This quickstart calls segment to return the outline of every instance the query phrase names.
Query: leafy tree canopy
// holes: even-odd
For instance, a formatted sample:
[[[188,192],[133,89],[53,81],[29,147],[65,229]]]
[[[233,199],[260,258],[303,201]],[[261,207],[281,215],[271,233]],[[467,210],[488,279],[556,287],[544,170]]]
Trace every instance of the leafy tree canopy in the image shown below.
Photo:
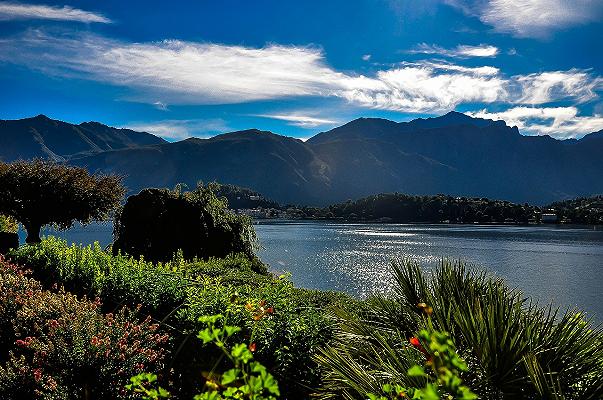
[[[27,243],[36,243],[40,241],[40,231],[43,226],[52,224],[61,229],[69,229],[75,221],[86,224],[94,220],[105,220],[110,213],[118,207],[125,191],[119,176],[91,175],[86,169],[64,165],[49,161],[35,160],[30,162],[20,161],[9,163],[0,163],[0,213],[12,217],[23,224],[28,233]]]

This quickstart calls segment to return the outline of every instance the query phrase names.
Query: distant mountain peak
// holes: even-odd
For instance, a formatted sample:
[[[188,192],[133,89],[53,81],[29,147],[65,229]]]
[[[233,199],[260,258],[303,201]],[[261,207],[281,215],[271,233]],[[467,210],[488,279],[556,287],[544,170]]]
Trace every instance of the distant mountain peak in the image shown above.
[[[35,121],[42,121],[46,122],[49,121],[53,121],[52,119],[47,116],[43,114],[39,114],[34,117],[27,118],[23,118],[22,121],[32,120]]]
[[[0,159],[7,161],[18,159],[42,158],[65,159],[80,153],[96,153],[104,151],[136,147],[162,143],[165,141],[149,133],[142,133],[110,127],[97,122],[88,122],[77,125],[62,121],[52,119],[45,115],[41,114],[36,116],[17,120],[4,120],[0,122]]]

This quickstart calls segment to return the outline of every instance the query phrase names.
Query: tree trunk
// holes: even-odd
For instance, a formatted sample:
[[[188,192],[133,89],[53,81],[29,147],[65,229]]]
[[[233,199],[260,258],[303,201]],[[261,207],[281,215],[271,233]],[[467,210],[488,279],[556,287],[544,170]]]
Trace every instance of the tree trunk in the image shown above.
[[[38,224],[33,223],[29,224],[24,224],[24,226],[27,232],[26,243],[29,244],[36,244],[41,242],[40,235],[41,228],[41,224]]]

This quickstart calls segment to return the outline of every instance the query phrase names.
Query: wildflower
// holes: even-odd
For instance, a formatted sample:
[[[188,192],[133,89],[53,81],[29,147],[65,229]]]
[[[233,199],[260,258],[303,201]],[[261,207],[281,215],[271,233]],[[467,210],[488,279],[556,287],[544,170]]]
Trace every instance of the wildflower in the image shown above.
[[[266,311],[268,314],[272,314],[274,313],[274,309],[273,307],[269,307]]]
[[[249,351],[254,352],[256,351],[256,347],[257,347],[255,342],[252,343],[248,346],[249,350]]]
[[[38,369],[34,369],[33,373],[35,381],[38,382],[42,377],[42,372],[40,368],[36,368]]]
[[[417,348],[421,346],[421,345],[417,337],[411,337],[409,341],[412,346],[417,347]]]
[[[56,390],[57,386],[57,384],[55,380],[51,377],[48,377],[47,380],[47,384],[50,390],[52,391]]]
[[[210,389],[213,390],[217,390],[219,389],[219,385],[217,383],[210,379],[209,378],[206,382],[206,386]]]
[[[251,311],[253,310],[253,306],[252,303],[248,302],[245,307],[247,311]]]

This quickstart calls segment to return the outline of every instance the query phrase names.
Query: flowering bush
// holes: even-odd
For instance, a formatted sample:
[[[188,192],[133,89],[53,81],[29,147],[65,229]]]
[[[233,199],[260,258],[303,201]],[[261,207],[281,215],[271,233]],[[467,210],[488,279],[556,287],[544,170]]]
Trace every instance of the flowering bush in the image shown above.
[[[0,359],[5,360],[0,366],[0,397],[4,399],[36,399],[124,398],[125,394],[123,388],[129,377],[144,370],[156,371],[162,368],[165,355],[164,346],[169,337],[156,331],[159,325],[152,323],[150,317],[140,323],[135,313],[124,308],[113,314],[103,314],[99,312],[100,302],[81,299],[60,289],[44,291],[41,284],[22,271],[0,260],[0,296],[1,350]]]
[[[323,292],[294,288],[291,282],[284,277],[278,279],[270,275],[257,273],[260,269],[255,261],[241,255],[232,255],[222,259],[199,260],[187,262],[180,258],[164,264],[156,264],[119,255],[113,256],[98,246],[70,246],[63,240],[47,237],[37,246],[24,246],[10,253],[11,259],[33,269],[33,274],[47,286],[59,281],[70,291],[82,295],[90,293],[101,298],[105,308],[119,304],[134,305],[141,303],[145,312],[175,328],[170,334],[174,336],[172,358],[169,365],[175,369],[174,377],[179,395],[183,398],[198,391],[199,380],[192,372],[210,368],[219,354],[207,347],[202,349],[187,338],[199,331],[198,317],[206,315],[224,314],[235,294],[242,299],[241,307],[230,315],[231,324],[243,327],[238,339],[247,340],[255,326],[256,358],[270,369],[282,384],[283,396],[289,398],[304,398],[320,384],[321,372],[318,365],[312,358],[317,348],[324,346],[332,339],[333,324],[324,311],[333,305],[354,307],[360,303],[341,293]],[[274,308],[274,316],[254,322],[244,306],[248,300],[256,308],[263,299]]]

